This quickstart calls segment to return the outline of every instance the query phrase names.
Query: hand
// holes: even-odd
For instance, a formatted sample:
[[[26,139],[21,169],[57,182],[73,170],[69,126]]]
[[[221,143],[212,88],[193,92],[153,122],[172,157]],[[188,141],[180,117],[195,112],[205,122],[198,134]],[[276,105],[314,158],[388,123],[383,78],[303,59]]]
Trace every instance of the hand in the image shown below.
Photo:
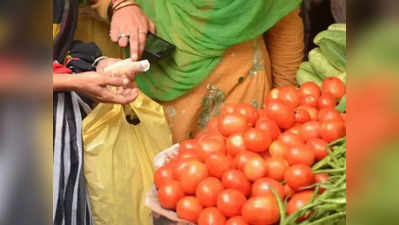
[[[146,42],[146,36],[148,32],[155,33],[155,26],[153,22],[149,19],[147,17],[138,6],[132,5],[133,6],[128,6],[118,10],[113,14],[111,21],[110,35],[113,42],[118,42],[120,47],[127,47],[128,42],[130,45],[130,55],[133,61],[138,60],[141,56],[145,46]],[[119,38],[119,34],[126,34],[131,37],[125,37]]]
[[[96,72],[86,72],[81,74],[71,75],[70,74],[70,78],[73,78],[73,89],[78,92],[88,96],[92,98],[97,101],[107,103],[112,103],[127,104],[135,100],[138,94],[137,88],[126,88],[129,83],[128,78],[106,76]],[[111,90],[110,87],[111,86],[117,87],[116,90]]]
[[[134,81],[137,73],[145,71],[147,69],[146,66],[141,63],[133,63],[130,61],[126,62],[126,60],[116,68],[112,67],[114,68],[112,72],[105,72],[106,67],[115,63],[119,61],[121,61],[121,59],[113,58],[106,58],[101,60],[100,60],[97,65],[96,70],[97,72],[112,76],[118,76],[123,78],[127,78],[131,81]]]

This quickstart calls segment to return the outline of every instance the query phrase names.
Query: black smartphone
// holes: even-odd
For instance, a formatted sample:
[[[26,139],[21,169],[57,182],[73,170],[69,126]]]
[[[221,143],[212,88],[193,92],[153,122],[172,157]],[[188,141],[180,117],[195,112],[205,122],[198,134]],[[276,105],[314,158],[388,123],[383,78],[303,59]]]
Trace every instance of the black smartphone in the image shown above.
[[[161,38],[151,33],[147,33],[146,45],[143,54],[143,58],[146,59],[158,60],[164,58],[168,56],[175,50],[176,46]]]

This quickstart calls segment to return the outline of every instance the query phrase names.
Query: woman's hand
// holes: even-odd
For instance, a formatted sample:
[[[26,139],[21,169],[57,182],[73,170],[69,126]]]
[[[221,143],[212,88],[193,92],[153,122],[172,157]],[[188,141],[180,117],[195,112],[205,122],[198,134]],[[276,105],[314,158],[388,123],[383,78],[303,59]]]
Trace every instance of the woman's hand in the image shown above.
[[[129,42],[130,48],[130,55],[133,61],[138,60],[141,56],[145,46],[146,42],[146,36],[148,32],[155,33],[155,26],[153,22],[146,16],[138,6],[132,5],[120,9],[115,12],[112,17],[111,22],[110,34],[112,42],[118,42],[120,47],[127,47]],[[118,37],[122,34],[130,35],[128,37]]]
[[[128,78],[129,80],[130,81],[134,81],[136,77],[136,74],[145,71],[146,67],[143,67],[143,64],[139,64],[135,63],[137,64],[130,64],[123,66],[123,69],[118,70],[117,75],[123,78]],[[108,66],[113,64],[119,61],[121,61],[121,59],[113,58],[106,58],[101,60],[100,60],[97,65],[96,70],[97,72],[102,73],[108,75],[113,75],[106,72],[105,73],[105,68]]]

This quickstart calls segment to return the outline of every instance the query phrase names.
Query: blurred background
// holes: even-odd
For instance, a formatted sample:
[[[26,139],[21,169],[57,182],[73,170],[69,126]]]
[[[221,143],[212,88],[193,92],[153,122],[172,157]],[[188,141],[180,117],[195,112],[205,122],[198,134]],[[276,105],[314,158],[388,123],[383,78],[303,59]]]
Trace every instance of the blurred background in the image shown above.
[[[348,156],[347,160],[348,190],[348,225],[391,225],[398,224],[399,190],[399,30],[399,2],[394,0],[365,1],[353,0],[347,2],[343,0],[305,0],[302,7],[302,15],[305,23],[306,43],[307,49],[312,49],[312,38],[319,32],[335,21],[348,23],[349,88],[348,95]],[[51,212],[52,126],[51,47],[52,1],[2,0],[0,4],[0,225],[50,224]]]

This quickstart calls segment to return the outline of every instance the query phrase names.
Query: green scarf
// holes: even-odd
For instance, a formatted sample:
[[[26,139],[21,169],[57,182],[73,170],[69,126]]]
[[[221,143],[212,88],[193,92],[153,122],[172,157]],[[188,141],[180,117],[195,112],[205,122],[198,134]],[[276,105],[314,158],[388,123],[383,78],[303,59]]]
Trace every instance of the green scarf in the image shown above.
[[[156,62],[152,62],[150,70],[137,76],[137,83],[145,94],[158,101],[171,101],[185,94],[198,85],[208,76],[221,60],[226,49],[233,45],[253,39],[257,37],[269,29],[286,15],[293,11],[301,2],[301,0],[136,0],[141,6],[146,15],[155,23],[157,35],[175,44],[177,48],[171,57]]]

